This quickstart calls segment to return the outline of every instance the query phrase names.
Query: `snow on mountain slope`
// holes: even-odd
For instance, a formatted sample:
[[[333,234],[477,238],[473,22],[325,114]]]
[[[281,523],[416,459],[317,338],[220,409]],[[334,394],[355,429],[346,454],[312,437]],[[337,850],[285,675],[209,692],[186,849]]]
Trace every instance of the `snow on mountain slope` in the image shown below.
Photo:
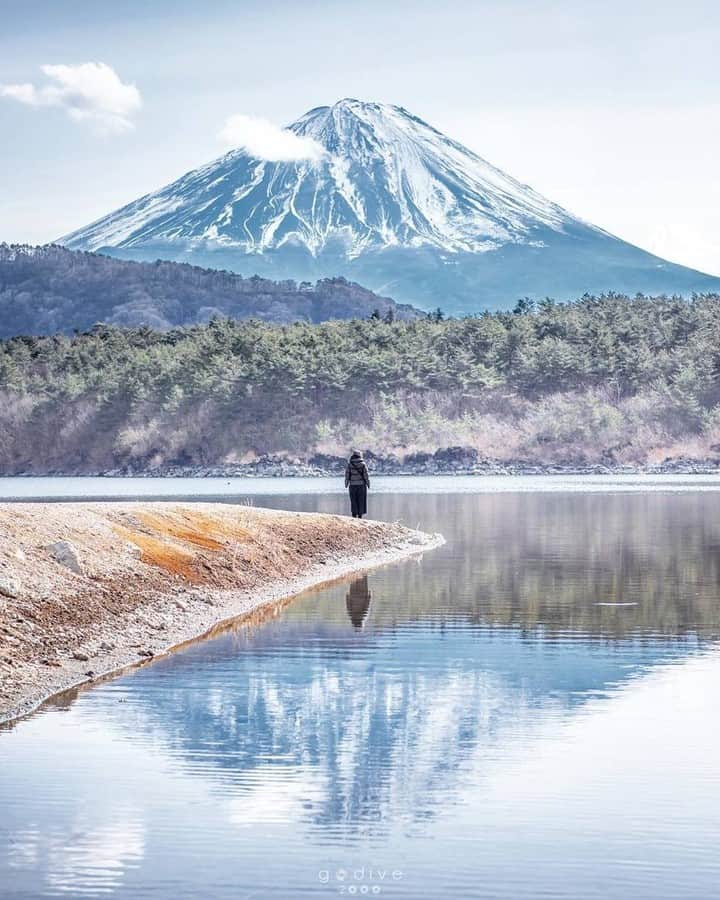
[[[513,303],[518,295],[571,295],[589,290],[703,290],[720,281],[667,263],[578,219],[400,107],[345,99],[329,107],[314,108],[288,127],[295,134],[313,139],[325,151],[316,158],[289,162],[267,161],[237,149],[61,240],[69,248],[100,250],[127,257],[184,259],[272,277],[314,278],[335,275],[352,276],[401,300],[462,311]]]
[[[431,245],[449,251],[484,251],[510,241],[524,241],[532,228],[539,225],[559,230],[570,215],[399,107],[345,99],[331,107],[314,108],[289,128],[320,143],[326,151],[320,161],[270,162],[253,158],[238,149],[65,239],[68,246],[95,249],[102,246],[133,246],[148,240],[200,239],[238,245],[249,251],[261,251],[295,241],[316,255],[333,236],[343,238],[350,258],[371,247]]]

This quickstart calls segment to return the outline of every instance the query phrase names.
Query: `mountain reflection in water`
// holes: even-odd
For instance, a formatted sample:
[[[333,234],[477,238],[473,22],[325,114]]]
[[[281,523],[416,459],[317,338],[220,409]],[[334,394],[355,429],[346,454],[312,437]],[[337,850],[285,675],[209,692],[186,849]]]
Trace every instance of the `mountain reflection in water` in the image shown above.
[[[372,496],[372,514],[443,532],[449,543],[435,552],[306,595],[275,614],[235,625],[139,670],[47,705],[41,713],[0,734],[0,795],[5,800],[0,832],[0,880],[17,885],[13,898],[64,895],[139,897],[312,897],[338,894],[338,884],[319,882],[322,871],[381,863],[403,876],[382,893],[417,900],[536,897],[539,884],[548,896],[577,899],[596,895],[671,900],[708,895],[720,875],[716,852],[720,783],[713,761],[720,736],[711,710],[720,675],[717,646],[720,530],[714,494],[561,495],[508,494],[444,496]],[[335,512],[344,509],[344,496],[272,498],[273,505]]]

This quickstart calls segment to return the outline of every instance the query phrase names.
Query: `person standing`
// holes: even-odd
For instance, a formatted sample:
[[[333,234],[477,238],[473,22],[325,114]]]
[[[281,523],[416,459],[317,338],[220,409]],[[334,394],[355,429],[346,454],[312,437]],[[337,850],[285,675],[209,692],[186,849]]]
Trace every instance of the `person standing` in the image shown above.
[[[349,489],[349,493],[352,518],[362,518],[367,512],[367,491],[370,485],[368,469],[360,452],[353,451],[346,466],[345,475],[345,486]]]

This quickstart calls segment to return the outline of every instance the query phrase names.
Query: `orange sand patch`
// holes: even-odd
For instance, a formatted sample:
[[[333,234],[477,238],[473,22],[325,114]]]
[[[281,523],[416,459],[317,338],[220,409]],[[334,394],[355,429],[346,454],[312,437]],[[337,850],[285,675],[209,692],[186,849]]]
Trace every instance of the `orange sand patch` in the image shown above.
[[[140,549],[142,562],[159,567],[175,575],[179,575],[193,583],[201,581],[192,565],[194,558],[194,552],[178,545],[146,533],[132,530],[120,525],[116,525],[115,529],[117,533]]]
[[[197,551],[208,551],[212,553],[228,552],[234,545],[236,553],[238,544],[248,542],[251,537],[250,532],[235,522],[214,517],[199,511],[178,508],[160,511],[152,510],[140,510],[132,516],[142,526],[142,530],[124,525],[115,526],[117,532],[140,549],[142,562],[159,567],[172,574],[181,576],[194,583],[205,580],[197,569],[210,570],[207,559],[196,559]]]
[[[230,540],[246,540],[250,538],[250,532],[233,522],[220,520],[203,513],[187,510],[175,510],[167,512],[152,512],[146,511],[136,514],[139,521],[156,533],[195,545],[210,550],[222,550]]]

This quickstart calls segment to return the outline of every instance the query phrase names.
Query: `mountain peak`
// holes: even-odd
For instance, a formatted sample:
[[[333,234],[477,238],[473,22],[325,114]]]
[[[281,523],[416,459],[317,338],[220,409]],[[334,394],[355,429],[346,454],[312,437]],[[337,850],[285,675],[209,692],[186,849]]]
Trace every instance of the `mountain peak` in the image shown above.
[[[353,153],[358,151],[360,145],[351,143],[349,147],[343,147],[343,142],[360,132],[365,135],[368,147],[373,148],[383,136],[394,139],[410,138],[413,128],[420,127],[441,140],[442,135],[430,126],[401,107],[395,105],[344,98],[329,106],[318,107],[309,111],[288,127],[294,133],[312,137],[322,143],[329,152],[343,151]]]
[[[672,266],[576,218],[400,106],[345,97],[329,106],[314,107],[289,126],[288,131],[311,139],[325,151],[305,159],[279,160],[260,159],[239,148],[61,240],[71,248],[109,251],[141,259],[154,256],[191,260],[274,277],[313,278],[338,275],[359,279],[375,289],[410,302],[475,309],[501,301],[510,305],[518,295],[559,297],[596,290],[671,291],[687,282],[689,291],[702,289],[704,276],[662,280]],[[488,273],[494,286],[492,295],[478,293],[485,280]],[[640,266],[638,278],[629,280],[622,274],[629,267]],[[582,277],[567,276],[582,269]]]
[[[370,248],[431,246],[447,252],[483,252],[509,242],[528,240],[535,227],[561,230],[569,215],[399,106],[345,98],[332,105],[314,108],[288,127],[295,134],[311,138],[326,150],[323,160],[275,162],[250,157],[244,150],[235,151],[64,240],[70,248],[129,247],[150,240],[219,241],[251,253],[265,252],[288,244],[305,247],[314,257],[330,244],[342,243],[350,259]]]
[[[373,101],[360,100],[356,98],[347,97],[338,100],[331,105],[317,107],[308,111],[301,119],[318,112],[331,112],[340,114],[345,113],[357,115],[362,115],[367,112],[372,112],[378,114],[382,114],[391,111],[396,111],[405,112],[402,107],[390,104]]]

